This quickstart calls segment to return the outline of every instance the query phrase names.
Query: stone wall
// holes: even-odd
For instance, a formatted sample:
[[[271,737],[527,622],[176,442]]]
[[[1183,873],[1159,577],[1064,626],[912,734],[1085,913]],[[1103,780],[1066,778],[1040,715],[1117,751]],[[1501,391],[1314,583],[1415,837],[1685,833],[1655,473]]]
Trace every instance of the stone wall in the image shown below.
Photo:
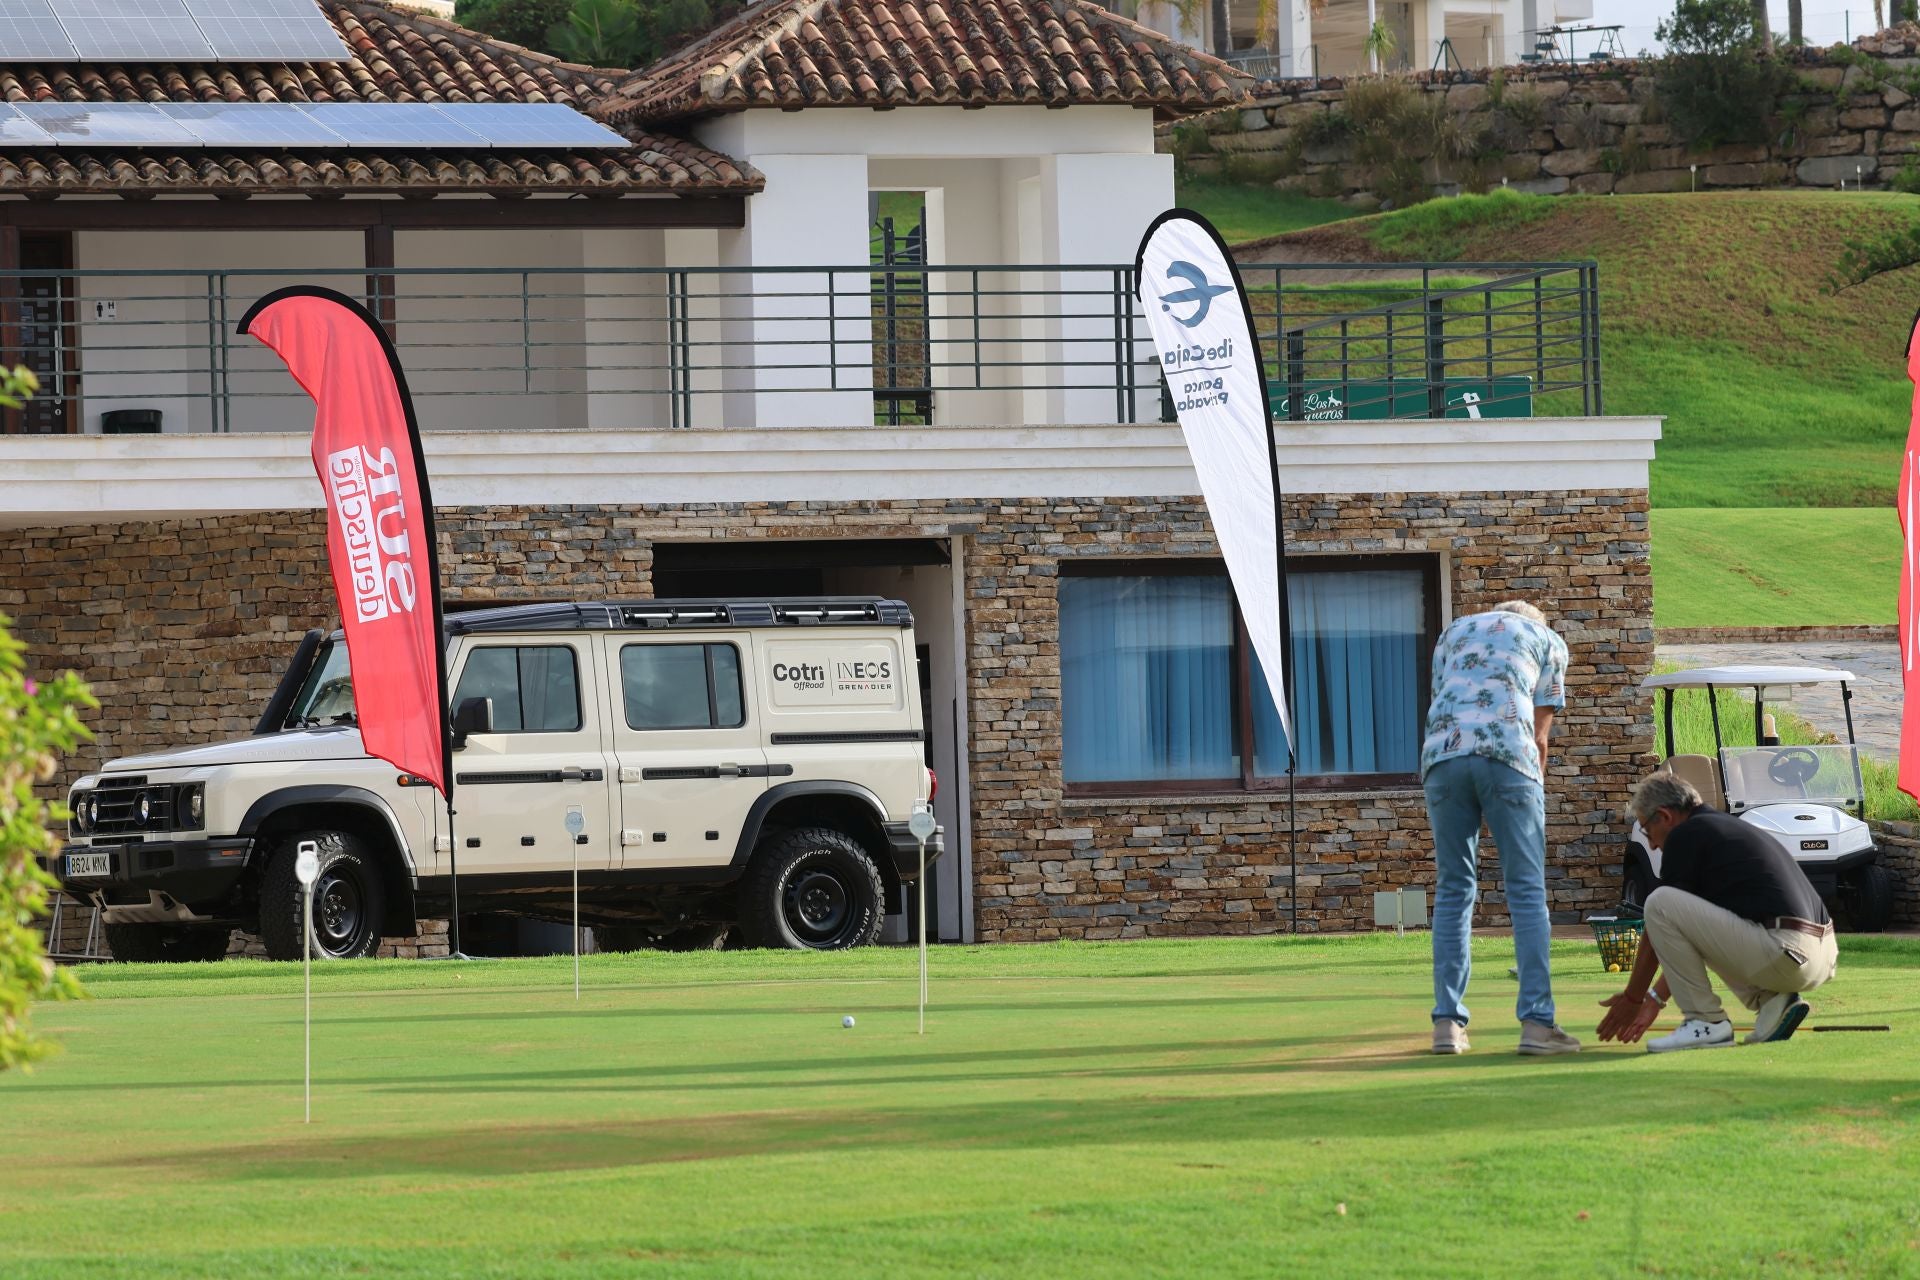
[[[1399,79],[1451,120],[1444,130],[1406,130],[1396,150],[1433,195],[1502,187],[1538,194],[1630,194],[1742,188],[1884,186],[1920,146],[1920,103],[1908,89],[1920,89],[1920,26],[1865,40],[1853,55],[1808,50],[1795,65],[1798,89],[1785,99],[1780,135],[1768,143],[1692,151],[1667,123],[1656,99],[1655,63],[1634,60],[1550,70],[1526,67],[1443,76],[1421,72]],[[1196,172],[1220,172],[1374,208],[1385,198],[1406,202],[1408,175],[1356,160],[1354,140],[1326,126],[1348,114],[1348,96],[1360,82],[1333,79],[1268,84],[1250,105],[1160,129],[1160,145]],[[1204,131],[1205,143],[1196,151],[1190,132]]]
[[[1061,562],[1084,557],[1215,556],[1218,550],[1196,498],[702,505],[662,509],[469,509],[441,511],[442,553],[454,599],[488,600],[648,594],[654,542],[732,538],[965,538],[967,671],[976,928],[983,941],[1273,931],[1284,928],[1288,905],[1285,797],[1274,793],[1084,800],[1063,795],[1057,585]],[[37,665],[77,665],[101,698],[97,742],[71,762],[78,771],[113,755],[248,732],[298,634],[333,617],[317,514],[286,514],[0,534],[0,609],[15,615]],[[1567,494],[1294,496],[1287,509],[1293,554],[1420,554],[1440,558],[1444,588],[1456,613],[1516,595],[1538,597],[1553,612],[1573,654],[1570,701],[1557,730],[1548,801],[1551,887],[1558,919],[1575,919],[1618,898],[1619,805],[1648,758],[1652,729],[1631,687],[1653,660],[1645,492]],[[1318,930],[1370,928],[1374,888],[1431,882],[1424,810],[1416,790],[1302,794],[1298,812],[1301,927]],[[1495,861],[1488,857],[1484,924],[1501,922]]]
[[[1890,871],[1893,881],[1894,904],[1893,923],[1896,928],[1920,928],[1920,824],[1897,822],[1875,822],[1870,824],[1873,828],[1875,840],[1881,850],[1881,861]]]

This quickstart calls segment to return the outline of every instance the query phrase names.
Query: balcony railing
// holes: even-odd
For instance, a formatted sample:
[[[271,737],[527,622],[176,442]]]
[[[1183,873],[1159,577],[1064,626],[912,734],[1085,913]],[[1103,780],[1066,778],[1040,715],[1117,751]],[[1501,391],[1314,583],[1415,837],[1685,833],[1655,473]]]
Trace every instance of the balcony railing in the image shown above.
[[[235,331],[240,315],[262,294],[291,282],[326,284],[365,301],[391,332],[427,429],[1038,424],[1171,421],[1171,405],[1138,304],[1131,265],[933,266],[913,263],[841,268],[584,268],[526,267],[258,270],[24,271],[0,278],[0,360],[26,363],[41,375],[41,395],[6,421],[8,431],[207,432],[306,430],[312,408],[271,352]],[[1597,285],[1592,264],[1286,264],[1243,267],[1279,419],[1596,415],[1602,410]]]

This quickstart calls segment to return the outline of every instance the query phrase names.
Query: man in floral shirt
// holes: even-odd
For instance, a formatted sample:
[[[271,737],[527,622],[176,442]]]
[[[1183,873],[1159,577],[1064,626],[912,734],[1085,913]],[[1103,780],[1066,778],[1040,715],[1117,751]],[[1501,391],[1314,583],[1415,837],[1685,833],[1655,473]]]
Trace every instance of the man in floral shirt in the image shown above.
[[[1579,1042],[1557,1027],[1549,973],[1550,928],[1545,889],[1544,764],[1554,711],[1563,706],[1568,650],[1539,609],[1521,600],[1453,620],[1436,643],[1421,769],[1436,859],[1433,935],[1435,1005],[1432,1013],[1434,1053],[1459,1053],[1467,1050],[1465,991],[1470,972],[1470,933],[1478,889],[1477,846],[1483,820],[1495,839],[1518,958],[1520,1054],[1543,1055],[1578,1052]]]

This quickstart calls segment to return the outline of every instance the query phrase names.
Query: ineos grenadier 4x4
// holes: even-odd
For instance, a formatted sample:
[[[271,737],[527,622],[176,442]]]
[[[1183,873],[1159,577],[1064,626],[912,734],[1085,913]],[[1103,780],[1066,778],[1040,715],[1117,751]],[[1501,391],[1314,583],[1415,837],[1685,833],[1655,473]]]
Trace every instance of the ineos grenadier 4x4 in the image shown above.
[[[919,848],[906,823],[915,806],[932,798],[910,610],[895,599],[670,600],[514,606],[449,615],[445,627],[454,737],[454,820],[433,788],[364,753],[356,723],[348,649],[340,633],[309,632],[250,738],[114,761],[72,788],[70,840],[53,868],[69,893],[100,906],[116,959],[214,959],[225,953],[232,927],[257,932],[275,959],[301,956],[301,901],[293,867],[298,843],[317,842],[322,866],[314,891],[314,953],[332,957],[369,956],[383,936],[413,934],[416,919],[448,910],[456,849],[461,909],[569,921],[572,871],[578,854],[582,919],[615,945],[705,946],[730,929],[751,946],[834,950],[873,942],[919,872]]]

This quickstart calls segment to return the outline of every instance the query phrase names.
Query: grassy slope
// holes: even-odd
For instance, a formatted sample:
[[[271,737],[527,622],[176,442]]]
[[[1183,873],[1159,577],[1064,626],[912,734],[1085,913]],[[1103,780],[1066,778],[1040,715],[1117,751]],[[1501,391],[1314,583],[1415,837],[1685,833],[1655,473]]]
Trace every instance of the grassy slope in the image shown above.
[[[1817,998],[1815,1021],[1894,1022],[1893,1035],[1808,1035],[1786,1045],[1659,1058],[1617,1047],[1550,1062],[1514,1057],[1506,942],[1480,941],[1474,1054],[1454,1060],[1426,1055],[1426,939],[1226,940],[937,951],[928,1036],[913,1035],[912,953],[594,957],[583,1002],[571,1000],[565,961],[331,965],[316,972],[316,1123],[300,1124],[299,970],[262,964],[88,970],[98,1000],[39,1014],[68,1050],[32,1078],[0,1078],[0,1273],[11,1280],[368,1274],[386,1277],[1352,1275],[1889,1275],[1911,1270],[1919,1227],[1920,1111],[1911,977],[1920,949],[1912,940],[1847,939],[1839,979]],[[1588,941],[1556,946],[1556,988],[1568,1026],[1591,1027],[1597,998],[1616,986]]]
[[[1897,195],[1769,192],[1633,197],[1465,197],[1299,232],[1290,242],[1353,256],[1502,260],[1596,259],[1601,265],[1604,382],[1609,412],[1666,414],[1666,434],[1653,470],[1653,502],[1668,507],[1868,506],[1890,502],[1905,433],[1910,389],[1904,375],[1903,350],[1914,307],[1915,271],[1897,273],[1832,296],[1821,287],[1845,240],[1875,227],[1903,224],[1920,213],[1920,199]]]
[[[1895,619],[1901,548],[1897,513],[1890,507],[1841,509],[1659,509],[1651,517],[1656,627],[1824,625],[1892,623]]]
[[[1265,238],[1353,217],[1353,210],[1335,200],[1277,191],[1269,187],[1244,185],[1206,177],[1195,177],[1180,181],[1177,197],[1181,205],[1204,213],[1230,244]]]

